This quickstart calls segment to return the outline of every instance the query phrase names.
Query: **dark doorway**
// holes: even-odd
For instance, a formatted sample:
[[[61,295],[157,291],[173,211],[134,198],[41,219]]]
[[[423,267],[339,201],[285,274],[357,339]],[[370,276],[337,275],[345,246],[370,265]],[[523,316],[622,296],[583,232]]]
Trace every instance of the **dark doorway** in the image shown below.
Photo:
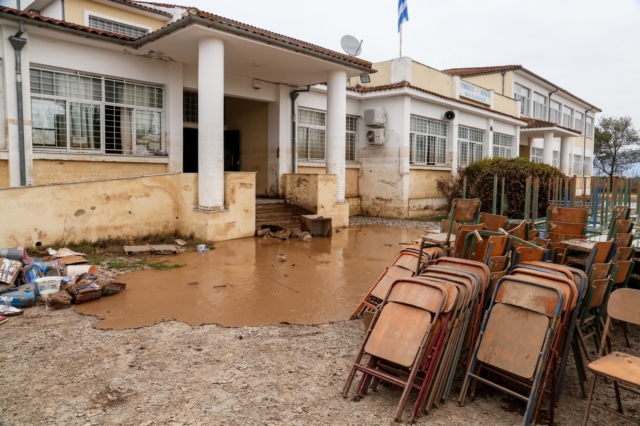
[[[198,173],[198,129],[194,128],[183,128],[183,173]],[[231,171],[235,172],[240,171],[240,131],[224,131],[224,171]]]

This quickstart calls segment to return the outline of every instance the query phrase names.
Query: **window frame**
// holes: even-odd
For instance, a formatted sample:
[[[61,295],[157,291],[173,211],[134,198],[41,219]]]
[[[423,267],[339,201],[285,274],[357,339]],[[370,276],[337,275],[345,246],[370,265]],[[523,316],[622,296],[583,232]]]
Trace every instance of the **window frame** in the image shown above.
[[[580,131],[580,132],[584,131],[584,122],[585,124],[584,118],[585,114],[577,111],[574,111],[574,129]],[[580,120],[578,117],[579,114],[582,118]]]
[[[410,129],[409,133],[410,145],[410,165],[421,166],[447,166],[446,160],[447,148],[447,144],[449,136],[449,123],[442,121],[411,114],[410,117]],[[416,161],[418,150],[418,140],[421,136],[424,140],[424,161]],[[427,128],[426,132],[411,129],[420,120],[422,128]],[[444,129],[444,135],[436,132],[431,132],[431,126]],[[433,161],[429,161],[432,152]]]
[[[493,158],[508,158],[506,159],[514,158],[513,154],[515,138],[513,135],[509,135],[496,132],[494,132],[492,141],[493,147],[492,152]],[[502,144],[510,138],[510,145]],[[499,154],[502,152],[510,154],[507,156]],[[499,153],[496,155],[496,151]]]
[[[458,166],[465,167],[483,158],[484,154],[484,145],[486,136],[486,132],[485,130],[459,125],[458,128]],[[473,140],[471,136],[472,132],[482,135],[482,141]],[[460,134],[465,131],[467,132],[467,136],[465,137]],[[463,150],[463,144],[466,144],[466,149]],[[463,151],[466,151],[464,155]]]
[[[562,105],[561,103],[554,100],[550,99],[549,104],[549,121],[559,125],[562,123]],[[553,108],[553,104],[557,104],[557,109]]]
[[[297,161],[316,163],[326,162],[326,133],[327,115],[326,111],[319,110],[305,107],[297,107],[296,134]],[[307,142],[307,152],[305,157],[300,157],[300,129],[317,130],[321,130],[324,135],[322,146],[323,154],[322,158],[310,158],[311,143]],[[324,125],[321,125],[301,122],[301,111],[303,111],[320,114],[324,117]],[[308,138],[310,133],[309,131],[307,138]]]
[[[518,83],[514,83],[514,100],[521,100],[521,114],[526,116],[530,116],[531,110],[530,112],[531,107],[530,104],[531,100],[531,96],[532,90]],[[527,97],[524,96],[515,89],[519,88],[527,91]]]
[[[548,98],[540,93],[534,91],[532,96],[533,108],[533,118],[536,119],[546,121],[548,120]],[[544,103],[539,102],[536,97],[544,101]]]
[[[581,155],[574,154],[573,157],[573,164],[572,175],[576,175],[582,171],[583,164],[582,157]]]
[[[153,152],[148,150],[143,154],[137,154],[138,146],[144,146],[138,142],[137,131],[138,120],[137,113],[144,112],[158,113],[160,121],[159,134],[160,151],[166,151],[165,131],[166,121],[166,89],[164,85],[154,84],[125,79],[113,78],[106,76],[76,71],[34,65],[29,67],[30,103],[33,107],[33,99],[65,102],[65,133],[66,145],[58,147],[32,144],[34,152],[86,154],[95,155],[112,155],[132,157],[146,157],[153,156]],[[99,148],[91,149],[82,148],[78,149],[72,146],[72,123],[71,108],[73,103],[77,103],[89,105],[95,105],[99,107],[99,117],[100,129]],[[162,108],[158,108],[133,104],[107,101],[106,80],[126,84],[133,84],[134,88],[138,86],[160,89],[162,98]],[[107,148],[106,142],[108,122],[106,114],[107,107],[122,108],[128,108],[132,109],[129,127],[132,141],[131,141],[131,152],[106,152],[115,150]],[[100,81],[100,100],[81,98],[69,92],[64,95],[56,94],[57,87],[55,83],[57,75],[86,77]],[[45,94],[34,91],[34,83],[32,79],[32,71],[54,73],[52,90],[54,94]],[[32,137],[35,141],[34,134],[36,128],[32,125]],[[93,91],[93,97],[98,92]],[[32,123],[34,117],[32,108]],[[42,79],[39,84],[42,88]],[[66,90],[71,86],[67,86]]]
[[[345,139],[345,161],[348,163],[355,163],[357,160],[358,132],[358,121],[359,117],[357,116],[347,114],[346,119],[346,128]],[[349,124],[349,122],[351,119],[353,126],[351,131]],[[351,142],[348,136],[353,135],[352,141]],[[352,154],[352,158],[349,158],[350,150]],[[350,142],[353,146],[350,148]]]
[[[573,129],[574,115],[574,109],[571,108],[565,105],[563,105],[563,121],[562,126],[569,129]],[[566,114],[566,110],[570,110],[570,114]],[[570,120],[569,124],[567,121]]]
[[[97,29],[103,31],[109,31],[102,28],[94,27],[90,25],[90,17],[112,22],[121,25],[130,27],[135,29],[142,30],[146,31],[146,34],[138,37],[139,38],[149,34],[149,33],[153,32],[153,28],[151,26],[143,25],[139,23],[125,20],[121,19],[111,16],[88,10],[84,10],[84,25],[88,27]],[[134,37],[125,33],[115,32],[118,34]]]
[[[553,150],[552,153],[552,166],[556,168],[559,168],[559,164],[560,152],[556,150]]]
[[[531,150],[530,157],[530,161],[540,164],[544,162],[544,150],[545,149],[541,148],[532,147]]]
[[[585,114],[586,132],[586,136],[589,137],[593,138],[594,130],[594,118]]]

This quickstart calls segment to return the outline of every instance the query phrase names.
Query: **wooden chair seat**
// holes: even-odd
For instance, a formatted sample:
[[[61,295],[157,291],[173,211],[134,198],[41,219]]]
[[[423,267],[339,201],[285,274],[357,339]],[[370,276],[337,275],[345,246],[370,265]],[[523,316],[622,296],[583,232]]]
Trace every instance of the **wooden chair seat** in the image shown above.
[[[591,371],[612,380],[626,383],[635,386],[640,386],[640,358],[620,352],[614,352],[589,364],[588,367]]]

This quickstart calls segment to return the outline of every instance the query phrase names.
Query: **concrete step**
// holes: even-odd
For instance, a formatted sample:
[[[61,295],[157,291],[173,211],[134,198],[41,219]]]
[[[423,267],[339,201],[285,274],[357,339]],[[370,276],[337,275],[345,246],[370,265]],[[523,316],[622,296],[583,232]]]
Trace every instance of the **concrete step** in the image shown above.
[[[293,212],[288,212],[284,211],[278,212],[273,211],[275,212],[256,212],[256,218],[266,219],[267,218],[275,218],[286,217],[290,217],[294,216]]]
[[[274,205],[276,206],[268,205],[257,205],[256,208],[256,212],[276,212],[283,211],[292,212],[293,208],[289,206],[283,205]]]

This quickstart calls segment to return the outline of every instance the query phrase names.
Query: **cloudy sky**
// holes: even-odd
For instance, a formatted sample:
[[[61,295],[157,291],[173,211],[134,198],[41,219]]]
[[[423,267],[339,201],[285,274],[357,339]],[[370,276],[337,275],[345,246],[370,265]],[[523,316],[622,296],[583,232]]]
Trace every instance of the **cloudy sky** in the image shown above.
[[[606,115],[630,115],[640,127],[640,82],[636,81],[640,75],[640,29],[640,1],[633,0],[408,0],[410,20],[404,27],[404,55],[438,69],[458,67],[520,64],[602,109]],[[398,57],[397,0],[238,0],[230,1],[192,0],[176,0],[180,4],[193,6],[216,14],[340,51],[340,37],[347,33],[364,40],[362,58],[375,62]]]

